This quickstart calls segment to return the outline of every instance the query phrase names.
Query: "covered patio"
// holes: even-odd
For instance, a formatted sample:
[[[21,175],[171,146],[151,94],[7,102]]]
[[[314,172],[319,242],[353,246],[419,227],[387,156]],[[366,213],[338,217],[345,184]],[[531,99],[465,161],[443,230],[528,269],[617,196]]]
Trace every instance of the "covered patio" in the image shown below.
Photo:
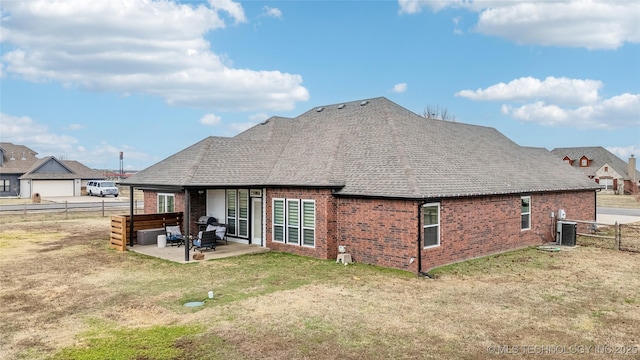
[[[193,260],[194,250],[190,250],[189,260],[185,260],[185,247],[172,246],[161,248],[155,244],[147,245],[138,245],[126,247],[129,251],[179,263],[191,263],[250,254],[264,253],[270,251],[268,248],[262,247],[255,245],[249,245],[229,241],[228,244],[217,246],[215,250],[206,250],[202,252],[204,259],[200,260]],[[195,253],[200,253],[200,251],[195,251]]]

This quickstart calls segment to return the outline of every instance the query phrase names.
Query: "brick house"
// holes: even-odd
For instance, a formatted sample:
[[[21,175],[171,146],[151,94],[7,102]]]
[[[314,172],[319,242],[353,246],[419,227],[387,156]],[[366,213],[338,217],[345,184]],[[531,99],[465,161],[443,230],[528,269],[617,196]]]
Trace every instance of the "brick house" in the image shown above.
[[[573,167],[586,175],[586,176],[602,186],[602,193],[629,194],[634,194],[638,192],[638,188],[640,184],[640,172],[636,168],[636,158],[632,154],[627,163],[615,155],[604,148],[599,147],[585,147],[557,148],[552,150],[551,152]]]
[[[492,128],[424,118],[384,98],[376,98],[314,108],[294,118],[273,117],[232,138],[209,137],[132,176],[120,184],[144,190],[145,213],[185,211],[187,233],[197,231],[196,220],[203,215],[212,216],[229,225],[230,241],[264,246],[274,250],[325,259],[336,259],[339,246],[345,246],[354,261],[420,273],[445,264],[551,241],[555,233],[552,213],[564,208],[569,218],[595,220],[595,191],[599,186],[544,149],[519,146]]]

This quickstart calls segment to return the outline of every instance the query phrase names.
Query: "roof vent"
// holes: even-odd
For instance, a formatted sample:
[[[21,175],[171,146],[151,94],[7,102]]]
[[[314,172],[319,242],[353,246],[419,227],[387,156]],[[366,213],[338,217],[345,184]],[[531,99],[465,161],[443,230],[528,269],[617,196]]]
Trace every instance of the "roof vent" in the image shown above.
[[[338,109],[343,109],[345,106],[345,104],[340,104],[338,107]]]
[[[361,102],[360,105],[360,106],[364,106],[368,104],[370,102],[367,100],[365,100]]]
[[[315,111],[320,112],[324,110],[324,107],[320,107],[315,109],[317,110]]]
[[[15,160],[14,154],[13,151],[9,160]]]

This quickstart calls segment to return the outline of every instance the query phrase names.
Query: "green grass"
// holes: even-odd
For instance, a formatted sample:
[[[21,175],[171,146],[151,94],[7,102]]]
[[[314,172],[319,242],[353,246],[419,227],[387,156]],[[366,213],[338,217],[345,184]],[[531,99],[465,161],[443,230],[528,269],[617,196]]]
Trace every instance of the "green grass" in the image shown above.
[[[187,342],[203,332],[203,328],[196,326],[157,326],[145,329],[113,328],[103,325],[95,325],[93,329],[81,335],[80,340],[85,345],[76,347],[62,349],[59,353],[52,357],[53,360],[97,360],[108,359],[112,360],[147,359],[171,359],[188,358],[191,349],[178,346],[182,342]]]

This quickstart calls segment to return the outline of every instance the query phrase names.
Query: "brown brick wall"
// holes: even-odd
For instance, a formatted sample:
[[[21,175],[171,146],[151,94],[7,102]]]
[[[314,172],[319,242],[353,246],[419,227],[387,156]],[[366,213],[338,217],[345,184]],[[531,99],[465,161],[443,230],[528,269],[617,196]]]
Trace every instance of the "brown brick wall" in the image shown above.
[[[421,254],[422,271],[426,271],[438,266],[528,246],[553,241],[555,233],[555,227],[550,214],[564,208],[568,219],[581,220],[595,220],[595,191],[531,194],[531,230],[520,230],[521,210],[520,195],[509,195],[441,200],[441,246],[424,249],[418,243],[422,230],[419,220],[419,210],[420,202],[412,200],[396,200],[334,197],[329,189],[310,189],[284,188],[266,190],[265,244],[272,250],[325,259],[336,259],[338,245],[344,245],[354,260],[358,262],[417,272],[419,250]],[[272,242],[272,198],[316,200],[316,244],[315,248]],[[205,214],[205,195],[191,193],[191,229],[197,229],[195,222],[201,214]],[[157,192],[145,192],[145,213],[155,213],[157,208]],[[176,211],[184,211],[184,193],[176,193]]]
[[[344,245],[354,261],[387,267],[396,268],[417,272],[417,261],[409,263],[412,256],[417,260],[418,216],[418,202],[406,200],[391,200],[356,198],[337,198],[338,245]]]
[[[266,229],[265,238],[267,247],[273,250],[287,252],[305,256],[309,256],[323,259],[334,258],[337,256],[336,234],[336,222],[335,199],[332,195],[330,190],[326,189],[306,189],[284,188],[282,189],[268,189],[265,194],[266,198]],[[271,200],[275,198],[295,199],[308,200],[315,200],[316,210],[316,217],[315,240],[316,244],[314,248],[297,245],[286,244],[272,241],[272,210],[273,204]]]
[[[158,201],[157,196],[160,192],[148,191],[144,191],[144,213],[147,214],[158,213]],[[173,193],[175,196],[175,212],[184,212],[185,210],[184,193],[179,192],[177,193]],[[167,192],[161,192],[164,194]]]
[[[591,191],[583,192],[557,193],[531,194],[531,230],[520,230],[521,218],[520,195],[512,195],[444,200],[441,204],[441,246],[423,249],[422,266],[424,270],[451,263],[528,246],[554,241],[555,225],[550,212],[557,214],[558,209],[566,209],[567,218],[586,220],[595,220],[595,193]]]

